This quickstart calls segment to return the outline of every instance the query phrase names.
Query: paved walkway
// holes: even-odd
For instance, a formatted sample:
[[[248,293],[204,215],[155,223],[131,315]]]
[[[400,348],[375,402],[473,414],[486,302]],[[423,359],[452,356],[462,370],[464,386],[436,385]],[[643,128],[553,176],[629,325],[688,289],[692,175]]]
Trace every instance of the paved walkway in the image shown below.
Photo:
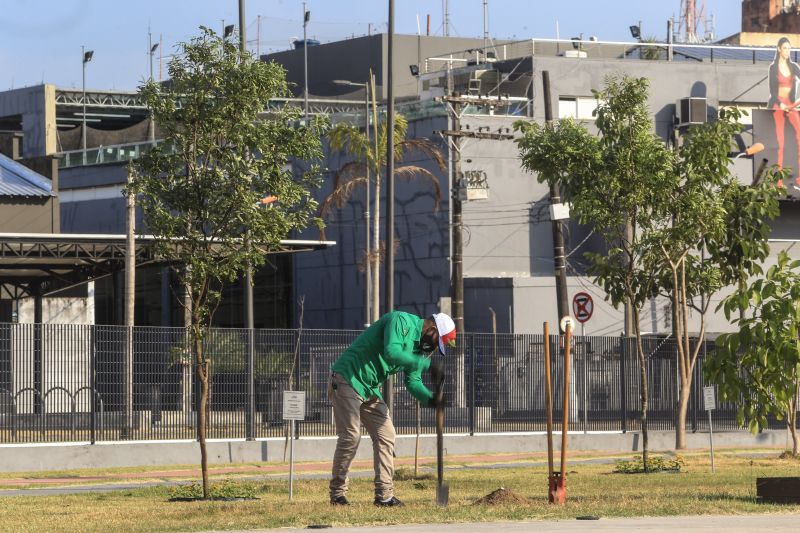
[[[389,533],[484,533],[488,531],[502,531],[506,533],[514,533],[528,531],[539,533],[562,533],[600,531],[646,531],[654,533],[688,532],[715,533],[772,533],[795,532],[800,530],[800,514],[721,516],[682,516],[623,518],[601,518],[597,520],[548,520],[525,522],[485,522],[466,524],[415,524],[403,526],[357,527],[334,527],[321,530],[332,533],[366,533],[370,532]],[[261,529],[247,533],[282,531],[296,531],[290,528]]]
[[[340,528],[327,528],[322,531],[333,533],[364,533],[369,532],[392,533],[482,533],[494,531],[512,532],[560,533],[605,531],[610,532],[628,531],[660,533],[678,532],[725,533],[770,533],[797,532],[800,528],[800,514],[772,514],[764,515],[648,517],[619,519],[577,520],[514,522],[499,522],[444,524],[424,524],[372,527]],[[262,532],[293,531],[289,528],[266,530],[256,530]]]

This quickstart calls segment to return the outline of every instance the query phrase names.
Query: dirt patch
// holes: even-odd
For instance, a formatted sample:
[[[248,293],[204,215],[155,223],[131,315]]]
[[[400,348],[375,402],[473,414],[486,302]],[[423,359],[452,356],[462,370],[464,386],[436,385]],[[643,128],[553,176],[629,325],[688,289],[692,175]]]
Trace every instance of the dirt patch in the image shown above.
[[[519,495],[508,489],[501,487],[476,501],[475,505],[483,504],[484,505],[502,505],[506,504],[517,505],[530,503],[529,498]]]

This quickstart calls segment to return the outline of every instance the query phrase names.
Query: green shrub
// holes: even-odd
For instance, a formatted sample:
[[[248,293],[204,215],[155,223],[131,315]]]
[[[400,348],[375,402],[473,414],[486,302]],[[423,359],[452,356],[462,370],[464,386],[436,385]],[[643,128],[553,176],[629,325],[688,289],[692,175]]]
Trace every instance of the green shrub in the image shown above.
[[[227,479],[217,483],[212,483],[209,487],[209,495],[211,499],[220,500],[257,499],[256,495],[258,488],[253,483],[245,482],[238,482]],[[170,501],[179,501],[198,500],[203,498],[202,485],[196,481],[189,484],[175,486],[170,489]]]
[[[661,456],[650,456],[648,459],[648,471],[652,473],[659,472],[680,472],[682,467],[685,463],[682,457],[676,455],[673,459],[666,460]],[[644,464],[641,456],[635,456],[631,461],[616,461],[613,473],[645,473]]]

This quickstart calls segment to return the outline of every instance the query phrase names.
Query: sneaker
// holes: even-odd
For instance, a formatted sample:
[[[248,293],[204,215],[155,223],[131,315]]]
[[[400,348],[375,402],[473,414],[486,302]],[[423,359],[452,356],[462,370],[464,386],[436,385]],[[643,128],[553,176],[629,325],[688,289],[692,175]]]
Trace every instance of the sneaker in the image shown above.
[[[331,498],[330,503],[333,506],[346,506],[350,505],[350,503],[344,495],[341,495],[334,498]]]
[[[405,506],[400,500],[393,496],[392,498],[387,501],[383,501],[377,498],[374,501],[374,505],[380,507],[400,507]]]

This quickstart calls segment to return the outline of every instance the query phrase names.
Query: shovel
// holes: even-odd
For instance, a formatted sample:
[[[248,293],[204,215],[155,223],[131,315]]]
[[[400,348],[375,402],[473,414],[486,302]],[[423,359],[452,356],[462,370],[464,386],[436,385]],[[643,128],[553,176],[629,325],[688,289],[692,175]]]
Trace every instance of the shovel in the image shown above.
[[[447,506],[449,499],[449,485],[445,484],[443,478],[443,435],[444,417],[443,394],[443,386],[444,378],[437,380],[436,395],[437,404],[436,409],[437,452],[437,504],[441,506]]]

